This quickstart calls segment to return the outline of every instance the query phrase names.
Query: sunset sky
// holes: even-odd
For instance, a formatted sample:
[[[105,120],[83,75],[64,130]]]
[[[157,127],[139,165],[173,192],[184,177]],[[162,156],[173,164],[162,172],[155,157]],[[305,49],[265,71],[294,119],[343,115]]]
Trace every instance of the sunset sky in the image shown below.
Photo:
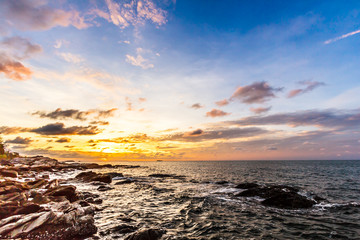
[[[360,159],[360,1],[259,1],[125,0],[54,1],[40,0],[0,0],[0,133],[9,148],[24,155],[43,155],[60,159],[97,160],[208,160],[299,159]]]

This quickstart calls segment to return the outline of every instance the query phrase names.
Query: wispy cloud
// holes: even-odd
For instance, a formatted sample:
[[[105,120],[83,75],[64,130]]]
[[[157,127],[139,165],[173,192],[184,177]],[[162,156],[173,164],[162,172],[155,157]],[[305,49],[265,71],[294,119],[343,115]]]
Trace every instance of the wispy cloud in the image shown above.
[[[145,52],[146,51],[141,48],[137,48],[136,53],[137,51],[137,53],[136,57],[132,56],[128,54],[126,56],[126,62],[127,62],[135,66],[138,66],[144,69],[153,68],[154,68],[154,65],[150,63],[149,64],[149,60],[144,58],[144,57],[140,54]]]
[[[270,107],[265,107],[267,108],[261,107],[257,107],[259,108],[250,108],[250,111],[256,114],[259,114],[267,112],[272,108]]]
[[[85,61],[85,59],[79,55],[73,54],[74,53],[64,52],[58,52],[57,55],[59,56],[67,62],[72,63],[76,63],[74,64],[80,63]]]
[[[324,44],[329,44],[333,42],[335,42],[342,39],[355,35],[360,33],[360,30],[356,30],[356,31],[351,32],[335,38],[331,39],[325,41]]]
[[[71,25],[79,29],[83,29],[88,27],[92,25],[91,23],[87,22],[83,16],[81,16],[79,12],[73,9],[68,11],[60,9],[56,9],[46,5],[47,1],[39,0],[27,1],[29,0],[4,0],[0,2],[0,13],[4,16],[11,21],[12,25],[13,26],[21,30],[46,30],[52,28],[56,26],[61,26],[66,27]]]
[[[326,84],[322,82],[312,81],[302,81],[298,83],[307,86],[303,89],[296,89],[292,90],[289,92],[287,97],[290,98],[306,93],[311,91],[320,86],[324,86]]]
[[[32,138],[24,138],[17,136],[19,137],[14,138],[16,139],[10,140],[5,141],[5,143],[16,144],[26,145],[30,144],[33,140],[30,139]]]
[[[229,104],[229,101],[226,99],[222,99],[224,100],[221,100],[214,103],[220,107],[225,106]]]
[[[191,108],[198,109],[205,107],[203,106],[199,103],[196,103],[192,105],[191,104]]]
[[[231,114],[232,113],[228,113],[218,109],[213,109],[205,114],[207,115],[205,116],[210,117],[221,117],[226,116]]]
[[[8,78],[17,81],[25,80],[30,78],[33,73],[31,69],[23,65],[22,61],[29,58],[38,53],[42,51],[41,45],[31,43],[28,39],[16,36],[14,37],[6,38],[0,42],[0,47],[3,49],[0,52],[0,73],[2,73]]]

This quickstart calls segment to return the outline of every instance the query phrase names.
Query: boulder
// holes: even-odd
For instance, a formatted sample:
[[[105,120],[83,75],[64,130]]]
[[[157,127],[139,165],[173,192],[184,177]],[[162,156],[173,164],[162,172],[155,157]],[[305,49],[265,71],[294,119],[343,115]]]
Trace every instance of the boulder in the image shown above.
[[[76,187],[71,185],[67,185],[69,186],[58,186],[54,188],[47,190],[45,193],[46,196],[51,196],[55,197],[59,196],[63,196],[68,200],[71,202],[78,200],[78,196],[76,194]]]
[[[106,191],[114,189],[114,188],[107,186],[100,186],[96,189],[99,191]]]
[[[114,185],[118,185],[129,184],[135,182],[135,180],[131,179],[124,179],[126,180],[122,180],[115,183]]]
[[[252,183],[244,182],[246,183],[241,183],[236,186],[235,187],[235,188],[246,189],[255,188],[260,186],[256,183]]]
[[[161,237],[165,232],[164,230],[156,229],[146,229],[134,233],[125,238],[125,240],[157,240],[161,238]]]
[[[312,200],[306,198],[306,197],[293,192],[283,192],[275,195],[263,201],[262,202],[263,205],[268,206],[280,208],[292,209],[305,208],[311,208],[316,202]]]
[[[79,174],[74,178],[88,182],[95,181],[97,181],[107,183],[111,183],[112,179],[110,175],[105,174],[97,173],[90,171],[86,172],[83,172]]]
[[[12,170],[8,170],[2,169],[0,171],[0,176],[6,177],[17,178],[18,174],[18,172]]]
[[[109,173],[105,173],[108,175],[112,178],[119,177],[124,177],[122,173],[115,172],[111,172]]]

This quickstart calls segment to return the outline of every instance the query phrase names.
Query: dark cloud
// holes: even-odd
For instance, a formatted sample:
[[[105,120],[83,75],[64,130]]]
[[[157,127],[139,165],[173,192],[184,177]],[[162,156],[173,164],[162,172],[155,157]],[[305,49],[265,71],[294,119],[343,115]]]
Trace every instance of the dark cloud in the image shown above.
[[[226,116],[231,114],[218,109],[213,109],[205,114],[207,115],[205,116],[210,117],[221,117]]]
[[[198,130],[195,130],[189,133],[188,135],[191,136],[197,136],[202,134],[203,132],[204,131],[200,129],[196,129]]]
[[[264,82],[255,82],[253,84],[241,87],[238,87],[231,97],[230,99],[232,100],[237,99],[244,103],[248,104],[259,103],[263,103],[275,97],[275,92],[281,91],[283,89],[281,88],[274,88],[269,86],[268,83]]]
[[[1,46],[7,49],[7,51],[11,50],[13,54],[13,57],[17,59],[25,59],[30,57],[34,55],[35,54],[42,52],[42,48],[40,45],[31,43],[28,39],[17,36],[13,36],[15,37],[10,37],[6,38],[0,42]]]
[[[222,99],[224,100],[221,100],[214,103],[220,107],[225,106],[229,104],[229,101],[226,99]]]
[[[72,25],[79,29],[82,29],[90,26],[91,24],[87,23],[84,18],[80,15],[78,11],[74,10],[67,11],[59,9],[55,9],[48,6],[46,6],[47,1],[39,0],[15,0],[17,1],[9,0],[2,0],[0,3],[0,14],[6,19],[11,22],[11,25],[5,22],[3,23],[21,30],[46,30],[56,26],[61,26],[65,27],[71,25]]]
[[[259,114],[267,112],[272,108],[270,107],[265,108],[261,107],[257,107],[259,108],[250,108],[250,111],[256,114]]]
[[[198,109],[203,108],[203,107],[200,103],[196,103],[192,105],[191,108]]]
[[[26,145],[30,144],[33,140],[30,139],[32,138],[26,138],[16,137],[15,139],[11,140],[7,140],[5,143],[17,144]]]
[[[23,132],[27,132],[31,129],[27,128],[17,127],[13,127],[1,126],[0,129],[0,134],[2,134],[6,135],[19,133]]]
[[[359,128],[360,124],[360,110],[347,111],[325,110],[321,111],[317,110],[310,110],[308,111],[301,111],[290,113],[275,114],[267,116],[256,116],[244,118],[236,121],[231,121],[225,122],[231,125],[247,126],[254,125],[280,125],[303,126],[318,126],[332,128],[337,128],[342,127],[346,128],[351,127],[355,127]]]
[[[61,138],[57,140],[54,142],[61,143],[67,143],[71,141],[71,139],[67,138]]]
[[[61,120],[69,118],[84,121],[88,119],[89,115],[90,115],[94,114],[96,119],[103,118],[111,117],[117,109],[118,108],[114,108],[107,110],[93,110],[83,111],[75,109],[61,110],[63,109],[59,108],[52,112],[48,112],[38,111],[31,114],[33,115],[37,115],[42,118],[58,119]]]
[[[301,89],[297,89],[291,90],[288,94],[288,98],[296,97],[297,96],[311,91],[320,86],[324,86],[326,84],[322,82],[312,81],[303,81],[298,83],[306,86],[305,88]]]
[[[43,135],[93,135],[97,134],[101,132],[96,126],[74,126],[66,128],[63,123],[56,123],[52,124],[49,124],[42,127],[30,130],[30,132],[32,132]]]

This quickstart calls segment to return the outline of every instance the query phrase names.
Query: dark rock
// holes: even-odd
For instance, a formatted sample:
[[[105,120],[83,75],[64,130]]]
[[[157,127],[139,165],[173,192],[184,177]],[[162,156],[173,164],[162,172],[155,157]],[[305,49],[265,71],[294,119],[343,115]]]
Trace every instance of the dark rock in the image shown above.
[[[71,185],[67,185],[69,186],[59,186],[52,189],[47,190],[45,193],[45,195],[49,196],[53,196],[55,197],[59,196],[63,196],[71,202],[78,200],[78,196],[76,194],[76,187]]]
[[[111,232],[114,233],[119,233],[123,234],[133,232],[137,230],[138,228],[134,226],[125,224],[120,224],[122,225],[119,225],[110,229]]]
[[[163,178],[167,178],[182,179],[186,177],[184,176],[180,176],[172,174],[150,174],[149,177]]]
[[[161,238],[161,237],[165,232],[164,230],[156,229],[146,229],[134,233],[125,238],[125,240],[157,240]]]
[[[26,205],[25,205],[19,208],[14,211],[13,215],[22,214],[28,214],[37,212],[42,209],[44,209],[37,204],[28,204]]]
[[[108,175],[112,178],[119,177],[124,177],[122,173],[115,172],[111,172],[109,173],[105,173]]]
[[[226,181],[219,181],[215,182],[215,184],[224,185],[224,184],[228,184],[230,182]]]
[[[107,186],[100,186],[96,189],[99,191],[106,191],[114,189],[114,188]]]
[[[87,182],[96,181],[107,183],[111,183],[112,179],[110,175],[105,174],[97,173],[90,171],[88,172],[83,172],[77,175],[75,178],[78,179],[82,180]]]
[[[17,178],[18,174],[17,172],[12,170],[7,170],[3,169],[1,170],[0,171],[0,176],[6,177]]]
[[[246,183],[241,183],[236,186],[235,187],[235,188],[246,189],[255,188],[260,186],[256,183],[252,183],[244,182]]]
[[[263,201],[262,202],[263,205],[268,206],[280,208],[294,209],[303,208],[311,208],[316,202],[312,200],[306,198],[306,197],[293,192],[283,192],[278,194],[277,194]]]
[[[313,199],[317,202],[325,201],[326,199],[316,195],[312,197],[314,198]]]
[[[119,185],[128,184],[135,182],[135,180],[131,179],[124,179],[126,180],[119,181],[115,183],[115,185]]]

